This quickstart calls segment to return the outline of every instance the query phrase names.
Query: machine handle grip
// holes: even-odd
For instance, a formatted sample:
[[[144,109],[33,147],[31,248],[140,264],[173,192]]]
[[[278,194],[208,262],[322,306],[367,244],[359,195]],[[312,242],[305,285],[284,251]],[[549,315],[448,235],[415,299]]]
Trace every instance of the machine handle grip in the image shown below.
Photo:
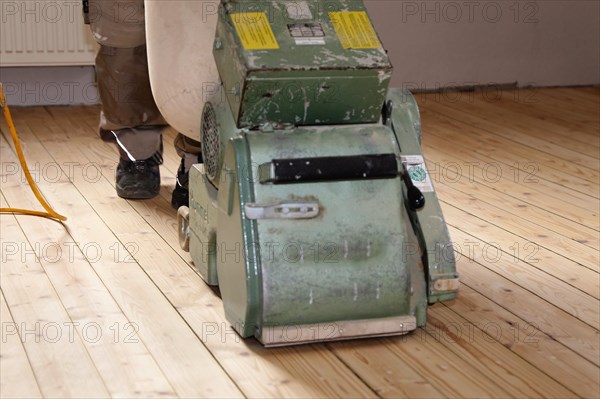
[[[398,165],[395,153],[388,154],[370,154],[347,156],[337,156],[305,158],[274,159],[268,163],[260,165],[259,171],[261,183],[271,183],[276,184],[348,180],[358,180],[386,178],[396,178],[398,174]]]

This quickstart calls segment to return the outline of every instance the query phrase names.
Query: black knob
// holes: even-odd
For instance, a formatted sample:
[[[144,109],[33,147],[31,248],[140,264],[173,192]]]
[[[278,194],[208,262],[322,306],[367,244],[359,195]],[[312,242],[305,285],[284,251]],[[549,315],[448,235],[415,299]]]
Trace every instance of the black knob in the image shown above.
[[[422,192],[413,183],[412,179],[411,179],[405,164],[402,165],[403,173],[403,180],[407,188],[407,199],[409,208],[414,211],[423,208],[425,204],[425,198]]]
[[[393,110],[393,103],[390,99],[384,103],[384,104],[382,108],[382,122],[384,125],[387,124],[388,119],[390,118]]]
[[[411,210],[417,210],[422,208],[425,204],[425,198],[423,194],[416,186],[412,185],[412,186],[408,187],[407,191],[408,203]]]

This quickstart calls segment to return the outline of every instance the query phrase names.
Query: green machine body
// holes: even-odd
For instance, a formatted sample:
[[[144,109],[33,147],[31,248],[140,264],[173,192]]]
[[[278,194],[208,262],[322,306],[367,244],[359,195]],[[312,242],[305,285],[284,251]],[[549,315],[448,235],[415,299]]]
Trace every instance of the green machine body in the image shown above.
[[[283,0],[254,2],[240,0],[223,2],[217,28],[213,54],[237,126],[251,128],[266,122],[289,125],[314,125],[376,122],[380,116],[381,106],[385,98],[392,72],[391,63],[374,30],[362,1],[329,1],[309,0],[293,2]]]
[[[206,105],[202,114],[202,144],[204,164],[194,165],[190,172],[190,205],[179,209],[179,226],[181,246],[190,251],[196,270],[209,285],[219,285],[227,320],[242,337],[254,336],[267,346],[272,346],[407,333],[426,323],[427,304],[454,299],[459,285],[451,241],[420,147],[420,120],[417,106],[410,92],[388,88],[391,66],[361,0],[327,2],[307,1],[222,2],[214,53],[223,83],[220,91]],[[314,99],[326,92],[333,87],[339,95],[320,102]]]

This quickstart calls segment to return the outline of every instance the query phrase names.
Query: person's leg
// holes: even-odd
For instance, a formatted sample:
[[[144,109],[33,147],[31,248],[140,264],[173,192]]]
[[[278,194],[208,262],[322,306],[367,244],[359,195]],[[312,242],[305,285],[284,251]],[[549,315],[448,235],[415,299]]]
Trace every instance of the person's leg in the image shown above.
[[[132,199],[145,199],[154,197],[160,191],[160,179],[159,166],[162,162],[162,132],[165,122],[155,104],[150,90],[145,45],[132,48],[116,48],[102,45],[96,59],[96,72],[102,107],[99,126],[102,139],[116,142],[120,155],[120,159],[116,174],[116,190],[120,197]]]
[[[177,209],[181,206],[189,206],[189,172],[192,165],[198,163],[202,163],[201,150],[201,143],[182,134],[178,134],[174,143],[177,153],[182,159],[177,175],[176,185],[172,195],[171,203],[173,208]]]
[[[139,199],[151,198],[158,194],[160,187],[160,175],[158,166],[162,161],[162,130],[166,124],[155,103],[150,89],[145,41],[143,0],[90,0],[90,24],[95,38],[100,45],[100,49],[96,58],[96,72],[101,104],[99,131],[103,140],[114,141],[119,149],[120,159],[116,174],[116,185],[118,195],[124,198]]]

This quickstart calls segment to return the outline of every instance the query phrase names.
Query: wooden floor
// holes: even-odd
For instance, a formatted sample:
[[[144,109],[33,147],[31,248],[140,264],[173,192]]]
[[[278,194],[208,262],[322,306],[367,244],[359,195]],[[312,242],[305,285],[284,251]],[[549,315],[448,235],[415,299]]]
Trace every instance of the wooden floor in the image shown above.
[[[16,108],[12,110],[33,173],[47,199],[70,219],[64,225],[37,217],[1,215],[1,393],[3,397],[174,397],[474,397],[600,397],[599,274],[600,88],[572,89],[541,89],[417,95],[422,113],[424,149],[458,255],[462,285],[457,300],[429,307],[427,327],[405,337],[310,345],[266,350],[253,339],[240,340],[227,325],[219,297],[192,271],[189,254],[178,248],[175,211],[168,204],[179,160],[172,147],[173,133],[166,137],[161,196],[149,201],[127,201],[117,198],[114,187],[116,148],[96,138],[97,107],[56,107]],[[1,205],[40,209],[23,178],[4,123],[1,140]]]

